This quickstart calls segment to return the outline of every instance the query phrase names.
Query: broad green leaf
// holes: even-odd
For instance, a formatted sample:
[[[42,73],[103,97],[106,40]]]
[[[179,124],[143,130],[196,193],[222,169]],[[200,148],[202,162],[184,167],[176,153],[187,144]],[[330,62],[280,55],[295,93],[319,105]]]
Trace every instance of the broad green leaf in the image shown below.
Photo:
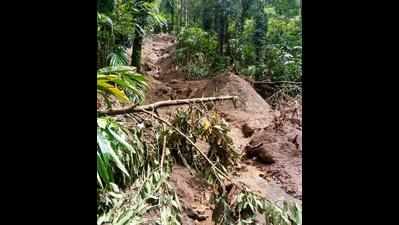
[[[112,136],[120,143],[124,146],[130,151],[134,153],[136,153],[136,152],[132,146],[128,143],[119,135],[112,130],[112,129],[109,128],[107,129]]]
[[[103,154],[109,154],[112,158],[118,168],[129,177],[131,177],[130,176],[125,167],[122,163],[117,155],[112,148],[108,140],[103,136],[101,131],[98,131],[97,134],[97,141]]]

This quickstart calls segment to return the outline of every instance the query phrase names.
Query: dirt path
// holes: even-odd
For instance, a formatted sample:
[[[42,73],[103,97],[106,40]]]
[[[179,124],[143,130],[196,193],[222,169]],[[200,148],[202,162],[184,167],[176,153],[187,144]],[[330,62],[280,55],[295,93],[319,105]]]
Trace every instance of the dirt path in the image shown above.
[[[301,126],[285,121],[277,130],[274,120],[279,113],[273,110],[256,92],[249,83],[237,75],[229,73],[219,75],[212,79],[206,79],[194,81],[186,81],[183,73],[179,72],[175,62],[175,54],[176,42],[173,36],[161,34],[145,40],[142,56],[143,60],[142,69],[149,76],[150,88],[146,98],[146,104],[162,100],[225,95],[238,95],[240,100],[236,109],[229,101],[216,106],[216,110],[220,111],[231,126],[231,134],[235,144],[243,153],[249,146],[259,146],[252,150],[256,153],[243,160],[243,168],[234,173],[236,179],[248,185],[251,190],[257,191],[272,201],[289,200],[301,202],[302,196],[302,152],[297,143],[298,138],[301,133]],[[198,224],[207,225],[214,224],[211,220],[212,207],[209,203],[211,192],[206,185],[190,174],[187,169],[176,165],[172,171],[171,182],[176,188],[184,207],[183,224]],[[176,110],[173,106],[159,111],[160,115],[165,117]],[[262,154],[273,158],[274,163],[262,163]]]

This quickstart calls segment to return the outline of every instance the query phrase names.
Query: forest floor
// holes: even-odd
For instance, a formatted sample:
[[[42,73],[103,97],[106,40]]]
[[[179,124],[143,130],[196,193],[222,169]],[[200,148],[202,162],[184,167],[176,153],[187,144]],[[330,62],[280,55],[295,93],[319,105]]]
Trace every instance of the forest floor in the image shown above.
[[[160,34],[144,40],[142,71],[149,76],[150,89],[146,97],[146,103],[151,103],[163,100],[226,95],[236,95],[240,98],[235,108],[230,101],[216,104],[216,110],[221,113],[231,127],[231,135],[238,150],[249,152],[242,160],[241,166],[234,171],[231,175],[236,181],[245,183],[252,190],[258,192],[272,201],[287,200],[295,201],[301,204],[302,194],[302,141],[301,104],[295,101],[285,102],[280,110],[273,109],[253,88],[250,84],[238,75],[228,72],[218,75],[212,79],[186,80],[183,72],[181,72],[175,63],[175,55],[176,41],[174,37],[166,34]],[[209,203],[213,191],[200,179],[191,175],[187,169],[179,165],[175,165],[169,182],[175,187],[180,199],[184,212],[182,219],[184,225],[196,224],[207,225],[213,224],[212,219],[213,205]],[[159,115],[167,117],[175,111],[177,107],[168,107],[160,109]],[[207,144],[203,144],[201,148],[207,148]],[[263,224],[260,220],[258,224]]]

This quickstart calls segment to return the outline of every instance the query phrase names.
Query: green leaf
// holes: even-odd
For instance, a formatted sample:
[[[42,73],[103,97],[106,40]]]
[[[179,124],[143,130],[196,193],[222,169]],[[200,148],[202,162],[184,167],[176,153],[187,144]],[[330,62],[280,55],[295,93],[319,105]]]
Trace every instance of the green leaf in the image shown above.
[[[103,136],[101,131],[98,131],[97,134],[97,141],[101,150],[103,154],[109,154],[112,158],[118,168],[129,177],[131,177],[122,163],[117,155],[112,148],[108,140]]]
[[[132,210],[130,210],[126,213],[127,214],[123,216],[122,219],[118,220],[118,222],[114,225],[125,225],[131,218],[134,214],[135,212]]]
[[[132,146],[128,143],[119,135],[112,130],[112,129],[109,128],[107,129],[112,136],[120,143],[130,151],[134,153],[136,153],[136,152]]]
[[[97,151],[97,174],[102,178],[105,183],[105,185],[107,185],[113,181],[113,177],[111,172],[111,166],[108,161],[106,156],[105,158],[101,153]],[[102,181],[101,184],[102,186]]]

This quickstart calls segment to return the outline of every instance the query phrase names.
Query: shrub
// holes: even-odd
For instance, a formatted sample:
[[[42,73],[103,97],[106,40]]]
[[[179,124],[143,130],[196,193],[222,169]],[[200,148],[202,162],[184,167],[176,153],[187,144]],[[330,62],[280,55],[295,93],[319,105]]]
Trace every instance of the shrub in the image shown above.
[[[191,28],[185,28],[180,32],[178,36],[177,57],[177,61],[179,65],[183,66],[183,70],[188,73],[188,78],[193,79],[201,78],[208,76],[212,72],[216,65],[215,61],[216,57],[217,43],[215,36],[208,33],[204,31],[201,28],[193,27]]]

